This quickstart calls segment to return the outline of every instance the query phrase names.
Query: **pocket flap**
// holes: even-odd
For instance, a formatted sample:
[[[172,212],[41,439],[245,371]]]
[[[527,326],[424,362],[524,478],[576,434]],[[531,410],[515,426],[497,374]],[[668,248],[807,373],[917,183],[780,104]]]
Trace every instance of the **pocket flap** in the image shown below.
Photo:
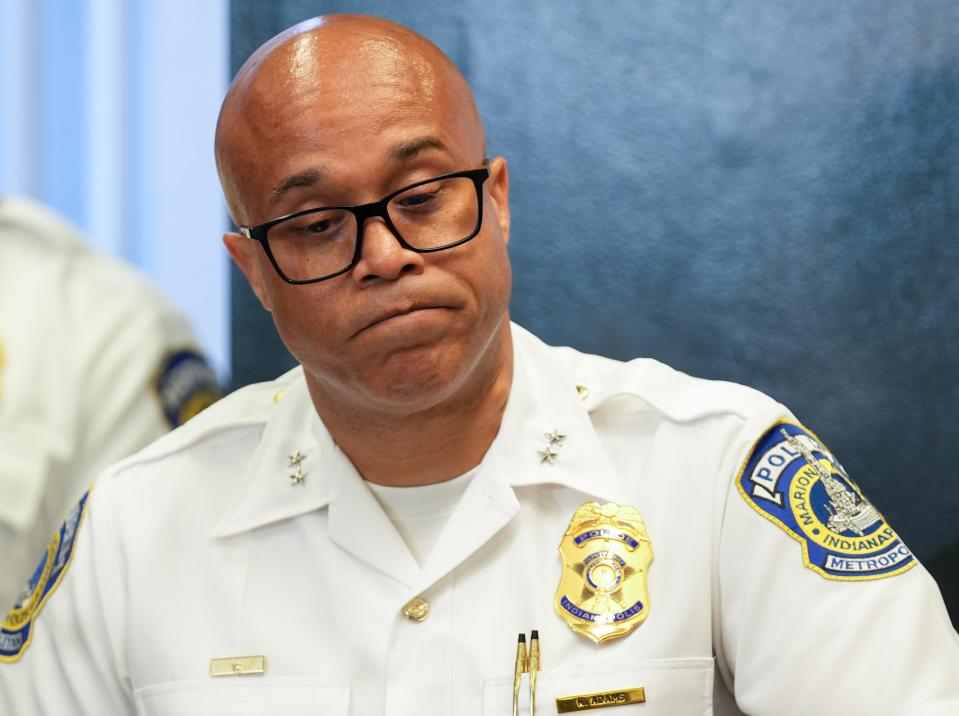
[[[619,705],[613,697],[608,705],[616,707],[609,716],[671,716],[677,714],[712,714],[713,660],[708,658],[655,660],[612,664],[607,667],[592,665],[578,669],[559,672],[543,671],[537,675],[537,713],[544,716],[558,713],[557,699],[594,694],[613,694],[630,689],[644,688],[646,702],[633,705]],[[484,716],[494,716],[512,714],[513,677],[486,679],[484,687]],[[524,675],[520,703],[527,714],[529,699],[528,675]],[[590,716],[603,716],[602,706],[589,710]]]
[[[349,706],[349,684],[340,680],[312,678],[279,678],[264,676],[250,676],[168,683],[137,690],[135,694],[138,711],[142,716],[262,716],[266,714],[273,716],[347,716]]]

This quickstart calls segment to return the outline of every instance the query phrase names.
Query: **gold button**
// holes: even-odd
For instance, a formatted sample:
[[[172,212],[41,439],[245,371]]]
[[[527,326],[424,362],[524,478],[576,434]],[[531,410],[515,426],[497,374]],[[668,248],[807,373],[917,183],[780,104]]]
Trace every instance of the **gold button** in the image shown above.
[[[588,397],[589,391],[586,385],[576,385],[576,390],[581,400],[584,400]]]
[[[277,390],[274,395],[272,401],[274,404],[278,403],[282,398],[284,393],[285,392],[281,389],[282,390]]]
[[[403,614],[409,619],[418,622],[424,622],[430,613],[430,605],[426,600],[420,597],[415,597],[406,604],[403,609]]]

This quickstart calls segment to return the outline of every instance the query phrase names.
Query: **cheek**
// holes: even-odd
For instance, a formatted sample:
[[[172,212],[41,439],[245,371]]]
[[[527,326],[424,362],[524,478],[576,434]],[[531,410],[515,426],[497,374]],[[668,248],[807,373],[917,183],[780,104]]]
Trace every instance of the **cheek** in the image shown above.
[[[340,332],[335,320],[338,313],[332,309],[323,291],[314,286],[305,285],[299,286],[285,284],[280,287],[273,285],[270,292],[271,310],[279,335],[290,352],[300,362],[314,362],[319,359],[326,363],[320,356],[337,353],[334,349],[337,337]]]
[[[486,284],[486,292],[489,297],[490,308],[495,311],[505,310],[509,303],[511,291],[511,267],[506,244],[497,230],[493,235],[486,237],[487,243],[483,258],[485,268],[483,280]]]

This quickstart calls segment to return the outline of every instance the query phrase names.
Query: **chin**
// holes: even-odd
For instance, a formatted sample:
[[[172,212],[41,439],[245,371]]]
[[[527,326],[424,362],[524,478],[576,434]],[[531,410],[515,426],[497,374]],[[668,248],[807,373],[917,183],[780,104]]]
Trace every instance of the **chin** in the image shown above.
[[[462,360],[421,351],[411,351],[391,355],[364,383],[370,398],[384,407],[391,406],[400,412],[417,412],[428,409],[443,402],[455,393],[467,381],[466,368]]]
[[[468,401],[487,391],[500,375],[505,361],[510,362],[503,352],[512,350],[508,335],[497,329],[483,330],[477,326],[470,330],[440,341],[389,352],[364,376],[359,376],[372,395],[381,399],[383,405],[394,405],[396,409],[415,412],[437,406],[452,398]],[[508,318],[499,323],[509,332]]]
[[[389,414],[398,417],[420,413],[447,405],[450,401],[469,402],[487,391],[496,379],[502,367],[504,343],[495,340],[496,330],[489,333],[473,328],[422,342],[422,335],[417,341],[378,340],[376,346],[369,346],[337,361],[301,360],[313,385],[314,401],[318,398],[327,405],[359,415]]]

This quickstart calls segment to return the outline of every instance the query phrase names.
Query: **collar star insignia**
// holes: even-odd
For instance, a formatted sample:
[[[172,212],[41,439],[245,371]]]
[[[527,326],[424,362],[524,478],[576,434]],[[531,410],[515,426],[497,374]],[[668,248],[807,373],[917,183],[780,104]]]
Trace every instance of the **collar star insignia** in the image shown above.
[[[540,459],[540,464],[547,463],[551,465],[555,463],[556,458],[559,453],[553,450],[551,445],[546,447],[546,449],[538,452]]]
[[[299,450],[297,450],[293,454],[289,456],[289,467],[299,467],[302,462],[306,456]]]
[[[562,445],[566,439],[568,435],[562,434],[557,430],[552,431],[554,432],[545,433],[545,435],[549,441],[550,446],[557,445]]]
[[[303,472],[301,468],[297,467],[296,472],[290,475],[291,485],[298,485],[303,483],[306,477],[306,473]]]

